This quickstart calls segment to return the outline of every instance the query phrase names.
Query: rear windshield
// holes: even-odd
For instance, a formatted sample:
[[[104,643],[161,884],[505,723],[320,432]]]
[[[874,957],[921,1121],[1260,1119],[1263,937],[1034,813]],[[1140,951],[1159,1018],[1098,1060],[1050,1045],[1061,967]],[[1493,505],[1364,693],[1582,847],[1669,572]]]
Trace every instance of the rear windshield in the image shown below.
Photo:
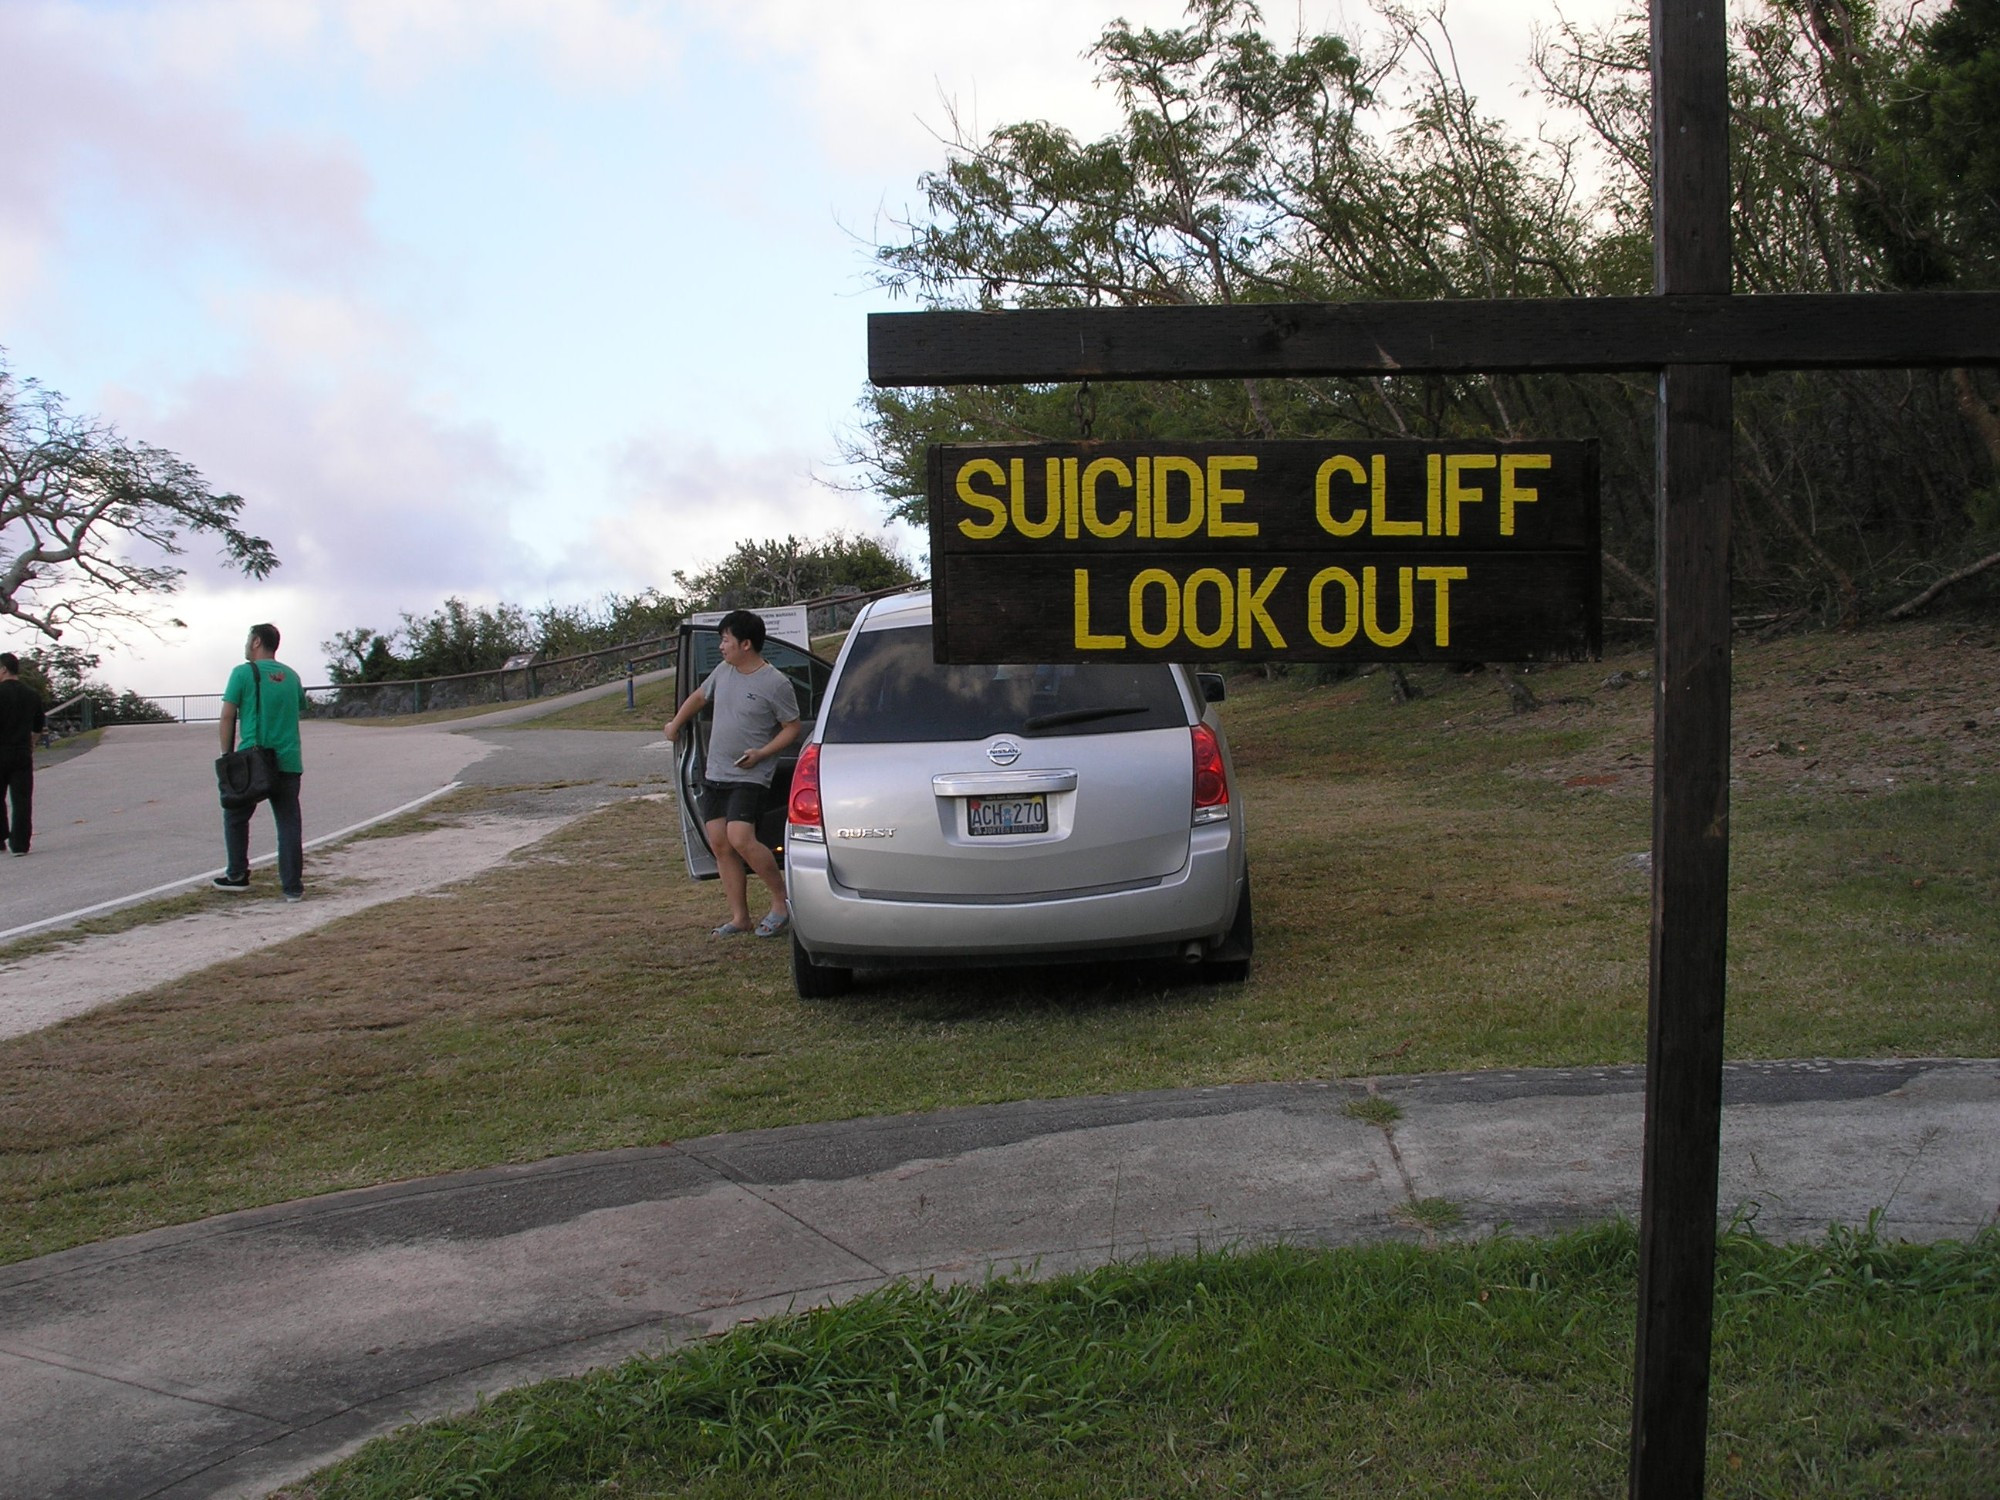
[[[1099,734],[1187,726],[1186,714],[1170,667],[1160,663],[948,666],[935,663],[928,625],[862,633],[853,643],[824,718],[823,739],[830,743],[879,743],[972,740],[1003,734],[1022,736]]]

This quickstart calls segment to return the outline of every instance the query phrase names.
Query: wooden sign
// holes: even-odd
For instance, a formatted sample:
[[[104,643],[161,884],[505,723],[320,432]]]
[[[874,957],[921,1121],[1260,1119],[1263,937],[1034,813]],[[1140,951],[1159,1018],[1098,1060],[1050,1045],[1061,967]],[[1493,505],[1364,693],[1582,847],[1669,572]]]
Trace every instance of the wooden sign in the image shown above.
[[[934,445],[927,452],[935,647],[939,662],[1112,660],[1501,661],[1593,658],[1601,653],[1600,518],[1596,442],[1332,441],[1104,442],[1046,445]]]

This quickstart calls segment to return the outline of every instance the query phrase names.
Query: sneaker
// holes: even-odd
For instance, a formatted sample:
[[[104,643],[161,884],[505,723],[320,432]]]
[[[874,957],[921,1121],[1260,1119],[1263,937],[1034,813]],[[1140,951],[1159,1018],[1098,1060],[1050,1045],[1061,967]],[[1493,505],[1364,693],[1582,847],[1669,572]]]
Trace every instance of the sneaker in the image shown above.
[[[227,891],[245,891],[249,888],[250,882],[247,873],[241,876],[233,877],[225,875],[214,877],[211,883],[214,888]]]
[[[296,892],[283,892],[283,900],[288,903],[296,903],[304,900],[304,891],[298,891]]]

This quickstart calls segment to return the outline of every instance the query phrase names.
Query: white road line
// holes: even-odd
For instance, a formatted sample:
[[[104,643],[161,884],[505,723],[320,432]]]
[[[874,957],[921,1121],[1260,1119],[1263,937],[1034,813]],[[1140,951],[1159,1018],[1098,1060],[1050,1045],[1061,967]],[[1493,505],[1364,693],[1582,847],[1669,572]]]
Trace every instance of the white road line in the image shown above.
[[[226,868],[218,868],[156,886],[147,890],[101,902],[63,914],[0,932],[0,944],[50,927],[75,922],[106,911],[132,904],[227,873]],[[460,787],[461,781],[454,781],[399,807],[305,842],[301,848],[308,850],[330,843],[415,809]],[[276,863],[276,852],[250,860],[250,868]]]

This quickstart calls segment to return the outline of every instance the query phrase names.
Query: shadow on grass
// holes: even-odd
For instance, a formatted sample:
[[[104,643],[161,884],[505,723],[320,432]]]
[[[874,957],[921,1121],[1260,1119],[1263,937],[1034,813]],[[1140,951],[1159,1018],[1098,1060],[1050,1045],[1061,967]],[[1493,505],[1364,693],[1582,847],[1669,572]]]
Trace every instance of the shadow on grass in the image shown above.
[[[1137,962],[1097,962],[963,971],[857,970],[853,992],[833,1001],[809,1002],[831,1017],[850,1012],[875,1024],[886,1021],[928,1025],[993,1026],[1046,1017],[1076,1018],[1096,1013],[1123,1016],[1186,1011],[1239,993],[1242,986],[1207,980],[1198,967],[1169,960]]]

